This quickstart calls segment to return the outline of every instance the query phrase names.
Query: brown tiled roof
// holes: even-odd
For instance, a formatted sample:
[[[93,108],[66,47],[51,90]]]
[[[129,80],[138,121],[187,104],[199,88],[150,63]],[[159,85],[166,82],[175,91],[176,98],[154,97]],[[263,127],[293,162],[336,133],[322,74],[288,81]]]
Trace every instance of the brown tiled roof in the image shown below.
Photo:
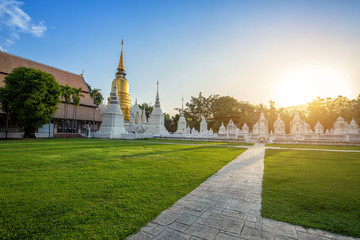
[[[39,63],[23,58],[19,57],[0,51],[0,87],[4,87],[4,78],[15,68],[22,66],[38,69],[46,72],[52,74],[57,82],[61,85],[68,85],[74,88],[82,88],[82,94],[85,96],[81,98],[77,119],[82,120],[93,121],[93,101],[90,95],[89,89],[88,89],[82,76]],[[59,108],[56,113],[55,118],[64,118],[64,103],[60,103]],[[95,121],[101,121],[101,116],[96,110],[95,115]]]
[[[93,121],[93,117],[94,117],[94,121],[102,121],[101,117],[96,108],[94,113],[94,108],[88,108],[90,107],[79,105],[81,106],[78,106],[76,119],[79,120],[89,121]],[[61,118],[61,119],[65,118],[64,115],[64,111],[65,105],[64,103],[60,103],[58,107],[58,110],[56,111],[55,118]],[[68,106],[67,117],[66,115],[67,119],[72,119],[73,117],[74,105],[70,104]]]

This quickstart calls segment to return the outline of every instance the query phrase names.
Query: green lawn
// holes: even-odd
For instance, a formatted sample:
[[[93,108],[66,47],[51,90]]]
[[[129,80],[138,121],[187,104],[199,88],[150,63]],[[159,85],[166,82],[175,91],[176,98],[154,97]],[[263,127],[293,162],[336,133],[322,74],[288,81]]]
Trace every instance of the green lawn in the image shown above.
[[[36,140],[0,141],[0,239],[123,239],[148,222],[179,199],[187,194],[226,164],[242,153],[246,149],[200,146],[178,145],[171,145],[118,141],[75,139],[52,139],[48,140]]]
[[[262,199],[262,215],[265,217],[294,224],[321,229],[345,235],[360,237],[360,153],[353,153],[310,151],[282,150],[271,150],[267,149],[266,152]]]
[[[326,145],[305,145],[287,144],[266,144],[267,147],[273,147],[292,148],[299,148],[318,149],[322,149],[341,150],[360,150],[360,146],[342,146],[336,145],[338,146]]]
[[[247,143],[229,142],[219,142],[203,141],[199,141],[183,140],[179,140],[173,139],[175,140],[161,139],[143,139],[139,140],[135,140],[138,141],[152,142],[167,143],[176,143],[189,144],[193,144],[212,145],[221,145],[240,146],[251,146],[255,144],[251,143]]]

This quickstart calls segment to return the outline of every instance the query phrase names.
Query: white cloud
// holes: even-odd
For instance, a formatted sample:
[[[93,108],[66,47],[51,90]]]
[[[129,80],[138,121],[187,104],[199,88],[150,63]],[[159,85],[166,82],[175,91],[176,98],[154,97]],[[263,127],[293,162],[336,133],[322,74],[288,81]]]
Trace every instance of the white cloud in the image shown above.
[[[0,51],[5,51],[3,47],[0,45]]]
[[[10,46],[14,44],[14,41],[10,39],[6,39],[5,41],[5,45],[8,46]]]
[[[47,28],[42,21],[41,23],[40,21],[39,25],[33,25],[31,28],[31,32],[38,37],[41,37],[43,34],[47,29]]]
[[[36,24],[32,21],[30,16],[21,9],[23,2],[18,1],[14,0],[0,0],[0,35],[9,35],[8,37],[4,37],[5,41],[3,39],[3,44],[8,45],[11,40],[11,45],[14,44],[14,40],[20,39],[19,33],[31,34],[37,37],[42,37],[48,28],[45,26],[44,22],[39,22],[39,24]]]

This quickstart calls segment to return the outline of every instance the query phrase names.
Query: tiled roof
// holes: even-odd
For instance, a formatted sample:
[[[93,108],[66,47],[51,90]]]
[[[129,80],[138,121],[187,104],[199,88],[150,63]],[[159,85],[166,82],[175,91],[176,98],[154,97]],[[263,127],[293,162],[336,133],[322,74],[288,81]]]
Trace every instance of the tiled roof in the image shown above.
[[[57,82],[61,85],[68,85],[74,88],[82,88],[82,93],[84,96],[81,100],[77,119],[84,120],[93,121],[93,101],[90,95],[89,89],[88,89],[82,76],[62,70],[40,63],[23,58],[0,51],[0,87],[4,87],[4,78],[15,68],[22,66],[38,69],[46,72],[52,74]],[[63,118],[64,116],[63,103],[59,103],[59,108],[56,113],[56,118]],[[95,121],[101,121],[101,116],[96,110],[95,115]]]

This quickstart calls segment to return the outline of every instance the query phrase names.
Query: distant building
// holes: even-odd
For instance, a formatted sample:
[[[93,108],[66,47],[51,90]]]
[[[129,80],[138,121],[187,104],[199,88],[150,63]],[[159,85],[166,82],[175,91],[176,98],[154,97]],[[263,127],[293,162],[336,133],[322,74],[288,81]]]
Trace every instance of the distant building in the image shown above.
[[[52,74],[57,82],[61,85],[68,85],[74,88],[81,88],[84,96],[81,99],[77,113],[77,117],[74,124],[72,124],[73,109],[73,105],[69,104],[67,116],[68,120],[65,120],[64,111],[65,104],[62,98],[52,122],[43,126],[36,134],[37,137],[51,137],[55,134],[56,135],[68,134],[74,132],[81,134],[86,135],[87,129],[92,128],[96,131],[102,120],[101,116],[94,105],[93,100],[90,95],[89,90],[86,85],[82,74],[75,74],[36,62],[0,51],[0,87],[5,87],[4,78],[11,73],[13,69],[22,66],[37,69]],[[15,122],[10,119],[9,124],[9,131],[8,136],[11,138],[17,138],[22,137],[23,134]],[[6,129],[6,114],[2,111],[0,105],[0,138],[4,138]]]

